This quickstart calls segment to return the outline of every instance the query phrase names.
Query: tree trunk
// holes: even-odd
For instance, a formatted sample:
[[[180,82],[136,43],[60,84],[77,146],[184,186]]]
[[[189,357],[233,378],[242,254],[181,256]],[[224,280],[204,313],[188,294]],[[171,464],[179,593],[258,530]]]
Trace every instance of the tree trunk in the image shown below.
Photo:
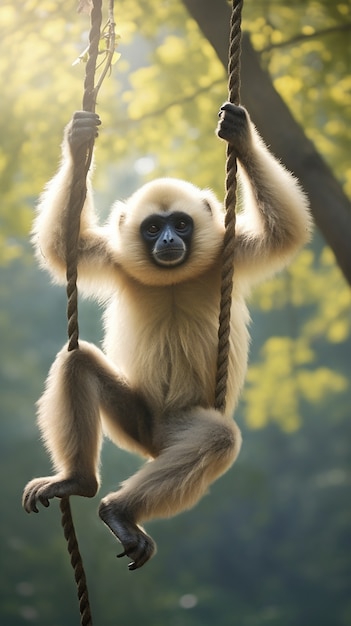
[[[269,74],[260,67],[259,54],[253,49],[248,36],[244,34],[242,44],[241,101],[248,109],[252,118],[260,133],[275,155],[297,176],[308,195],[314,220],[333,251],[337,261],[347,281],[351,284],[351,204],[332,172],[316,150],[313,144],[305,135],[300,125],[296,122],[285,103],[274,88]],[[230,8],[226,0],[183,0],[184,4],[192,16],[197,22],[204,35],[212,45],[222,63],[227,67],[230,20]]]

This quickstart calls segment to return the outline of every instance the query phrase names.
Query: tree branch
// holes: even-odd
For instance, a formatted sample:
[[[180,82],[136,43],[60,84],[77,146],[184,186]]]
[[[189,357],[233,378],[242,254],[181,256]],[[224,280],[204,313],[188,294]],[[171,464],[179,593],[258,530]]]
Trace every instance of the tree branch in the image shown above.
[[[339,265],[347,281],[351,284],[351,257],[350,252],[351,230],[351,204],[331,170],[323,160],[312,143],[305,135],[303,130],[295,120],[287,106],[275,89],[268,73],[262,69],[258,53],[253,49],[248,36],[244,36],[242,44],[242,62],[241,85],[242,102],[248,109],[253,120],[266,142],[272,150],[300,180],[309,197],[313,216],[325,239],[332,249]],[[227,0],[182,0],[190,14],[197,22],[204,35],[212,45],[223,64],[227,67],[230,14],[230,9]]]
[[[206,93],[213,89],[215,86],[219,85],[223,86],[223,78],[214,81],[205,86],[198,89],[187,95],[182,96],[178,98],[174,99],[170,102],[139,117],[133,119],[129,118],[121,119],[117,120],[114,126],[117,127],[125,127],[131,124],[139,123],[144,121],[144,120],[164,115],[168,110],[175,106],[185,104],[185,103],[194,101],[199,95]]]
[[[278,43],[272,43],[263,48],[258,51],[260,53],[268,52],[274,49],[281,48],[293,45],[313,39],[320,38],[326,36],[330,34],[345,32],[351,30],[351,23],[347,23],[320,30],[314,32],[309,34],[304,34],[302,33],[295,36],[288,40],[283,41]]]

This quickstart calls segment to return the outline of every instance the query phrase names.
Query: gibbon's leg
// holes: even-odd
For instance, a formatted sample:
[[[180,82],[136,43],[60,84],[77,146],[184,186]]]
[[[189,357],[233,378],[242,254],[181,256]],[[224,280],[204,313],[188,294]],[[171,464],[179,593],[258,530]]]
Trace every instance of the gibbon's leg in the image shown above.
[[[199,500],[211,483],[227,470],[234,461],[240,449],[241,439],[240,431],[234,421],[223,417],[220,413],[212,409],[195,408],[179,416],[163,416],[155,430],[155,440],[159,440],[160,452],[155,459],[147,463],[133,476],[124,482],[118,492],[110,494],[102,500],[99,511],[101,518],[123,545],[124,552],[118,556],[128,556],[133,560],[128,569],[134,570],[142,566],[153,554],[156,547],[152,539],[137,524],[152,518],[171,516],[191,507]]]
[[[147,422],[143,417],[148,413],[145,405],[141,400],[118,375],[115,369],[98,348],[85,342],[80,342],[80,349],[69,352],[64,348],[58,354],[48,376],[45,392],[38,403],[38,422],[45,443],[51,455],[57,474],[53,476],[38,478],[29,482],[25,488],[23,496],[23,506],[27,512],[38,512],[38,501],[47,508],[50,498],[76,495],[92,497],[97,493],[99,485],[98,465],[102,436],[100,409],[104,404],[103,394],[109,394],[107,400],[113,407],[113,417],[115,421],[115,431],[119,429],[122,435],[137,446],[139,442],[139,429],[136,421]],[[140,447],[146,454],[147,448],[140,443]]]

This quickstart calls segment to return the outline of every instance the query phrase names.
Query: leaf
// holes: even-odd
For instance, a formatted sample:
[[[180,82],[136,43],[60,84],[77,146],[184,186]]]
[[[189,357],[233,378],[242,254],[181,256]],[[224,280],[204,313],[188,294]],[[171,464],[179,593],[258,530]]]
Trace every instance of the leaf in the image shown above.
[[[76,66],[82,63],[87,63],[89,56],[88,51],[88,47],[85,51],[80,54],[72,64],[72,67]]]
[[[122,56],[121,53],[115,51],[113,54],[111,61],[111,65],[115,65],[121,57]]]

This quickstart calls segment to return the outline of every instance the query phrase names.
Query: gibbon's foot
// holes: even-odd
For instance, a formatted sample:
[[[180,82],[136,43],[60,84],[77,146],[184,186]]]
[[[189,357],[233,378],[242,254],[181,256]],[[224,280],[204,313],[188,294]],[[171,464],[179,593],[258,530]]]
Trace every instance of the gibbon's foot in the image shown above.
[[[145,564],[156,552],[156,545],[152,538],[142,531],[140,527],[130,520],[127,515],[118,509],[116,505],[111,503],[102,501],[99,508],[99,515],[102,520],[109,528],[123,546],[124,551],[116,556],[119,558],[126,556],[130,557],[132,561],[128,566],[129,570],[136,570]]]
[[[37,503],[40,502],[44,507],[48,507],[50,504],[49,500],[55,497],[61,498],[76,495],[88,497],[92,497],[96,494],[98,487],[98,483],[95,477],[88,480],[79,480],[75,478],[59,479],[58,476],[49,477],[35,478],[26,485],[23,494],[22,504],[27,513],[33,512],[38,513]]]

